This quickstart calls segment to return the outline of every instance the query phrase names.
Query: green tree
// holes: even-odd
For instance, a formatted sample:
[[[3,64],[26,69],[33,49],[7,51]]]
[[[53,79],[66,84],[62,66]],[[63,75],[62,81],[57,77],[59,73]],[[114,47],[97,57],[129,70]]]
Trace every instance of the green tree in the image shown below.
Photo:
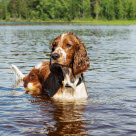
[[[42,20],[46,21],[48,19],[55,19],[68,20],[68,21],[76,19],[87,18],[97,18],[95,19],[101,18],[105,18],[109,20],[116,19],[136,19],[136,0],[0,0],[0,19],[5,20],[10,20],[10,16],[13,20],[18,18],[26,20],[32,19],[33,20]]]
[[[115,19],[115,9],[114,0],[102,0],[101,4],[102,8],[102,13],[101,11],[102,17],[103,17],[110,20],[113,19]]]
[[[12,18],[17,18],[18,15],[17,10],[17,0],[11,0],[9,4],[9,5],[8,9]]]
[[[5,20],[10,17],[9,16],[9,15],[7,7],[8,3],[8,0],[1,0],[0,3],[1,4],[0,7],[1,16],[0,14],[1,19]]]
[[[101,8],[98,2],[96,2],[94,9],[94,14],[95,12],[96,19],[98,19],[101,9]]]
[[[125,0],[123,1],[124,13],[124,19],[128,19],[129,17],[130,12],[129,14],[130,10],[129,12],[130,9],[130,0]]]
[[[0,19],[3,19],[3,10],[2,5],[2,1],[0,1]]]
[[[136,1],[134,0],[130,0],[130,11],[131,9],[130,14],[130,18],[132,19],[136,19]]]
[[[91,15],[91,4],[90,0],[83,0],[83,17],[88,18],[89,17],[90,19]]]
[[[116,0],[116,3],[114,4],[118,5],[116,7],[116,12],[117,10],[116,14],[116,18],[119,19],[124,19],[125,17],[125,12],[123,2],[122,0]]]

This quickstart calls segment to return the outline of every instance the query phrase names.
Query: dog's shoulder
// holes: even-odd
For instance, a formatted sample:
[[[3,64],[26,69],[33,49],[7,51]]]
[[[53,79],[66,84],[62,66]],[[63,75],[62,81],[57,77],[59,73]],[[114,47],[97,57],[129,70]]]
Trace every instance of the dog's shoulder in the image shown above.
[[[40,70],[44,68],[48,68],[49,67],[49,63],[51,62],[48,61],[41,61],[43,62],[39,62],[39,63],[35,65],[34,69]]]
[[[44,77],[45,75],[45,77],[49,75],[50,73],[50,67],[49,66],[50,62],[48,61],[43,61],[39,63],[34,67],[35,68],[33,69],[38,71],[38,75],[41,77]]]

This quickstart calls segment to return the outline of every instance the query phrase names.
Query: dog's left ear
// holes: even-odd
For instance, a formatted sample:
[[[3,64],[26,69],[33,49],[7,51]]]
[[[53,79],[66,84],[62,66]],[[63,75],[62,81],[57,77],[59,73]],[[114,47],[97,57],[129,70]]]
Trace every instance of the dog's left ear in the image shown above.
[[[74,57],[73,66],[73,74],[76,75],[80,74],[84,72],[88,69],[89,69],[90,65],[89,57],[88,57],[86,48],[83,43],[79,40],[79,45],[76,45],[75,53]]]

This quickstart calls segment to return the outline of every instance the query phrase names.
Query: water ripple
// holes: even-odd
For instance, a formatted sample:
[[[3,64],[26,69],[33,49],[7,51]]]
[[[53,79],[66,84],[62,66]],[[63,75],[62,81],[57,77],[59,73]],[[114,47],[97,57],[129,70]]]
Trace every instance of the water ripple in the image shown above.
[[[135,44],[136,26],[111,26],[69,25],[61,26],[63,25],[43,25],[29,26],[0,26],[0,61],[1,63],[0,72],[0,136],[25,136],[63,135],[82,135],[105,136],[111,135],[116,136],[121,136],[136,135],[135,125],[136,127],[136,94],[135,90],[136,86],[136,67],[135,63],[136,57],[136,48]],[[49,47],[53,39],[62,33],[68,31],[72,32],[82,39],[86,46],[90,60],[90,69],[84,73],[89,97],[87,101],[69,102],[56,101],[48,98],[43,95],[39,96],[27,94],[22,86],[16,89],[10,88],[14,82],[14,76],[9,69],[10,64],[16,64],[26,76],[32,68],[40,61],[45,61],[49,60],[50,52]]]

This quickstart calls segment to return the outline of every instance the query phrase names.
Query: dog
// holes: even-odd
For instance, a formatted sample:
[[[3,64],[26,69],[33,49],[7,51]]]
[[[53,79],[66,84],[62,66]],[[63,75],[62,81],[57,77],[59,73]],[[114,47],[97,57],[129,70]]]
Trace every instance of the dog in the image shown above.
[[[24,88],[31,94],[37,94],[46,93],[49,97],[58,98],[87,98],[88,96],[87,90],[85,84],[83,72],[84,72],[89,69],[90,65],[89,57],[88,57],[86,48],[83,43],[77,36],[70,32],[66,33],[64,33],[59,36],[55,39],[54,40],[49,48],[51,49],[50,61],[47,61],[41,62],[34,67],[26,77],[15,65],[11,65],[12,70],[13,69],[16,76],[19,80],[21,79],[24,83]]]

